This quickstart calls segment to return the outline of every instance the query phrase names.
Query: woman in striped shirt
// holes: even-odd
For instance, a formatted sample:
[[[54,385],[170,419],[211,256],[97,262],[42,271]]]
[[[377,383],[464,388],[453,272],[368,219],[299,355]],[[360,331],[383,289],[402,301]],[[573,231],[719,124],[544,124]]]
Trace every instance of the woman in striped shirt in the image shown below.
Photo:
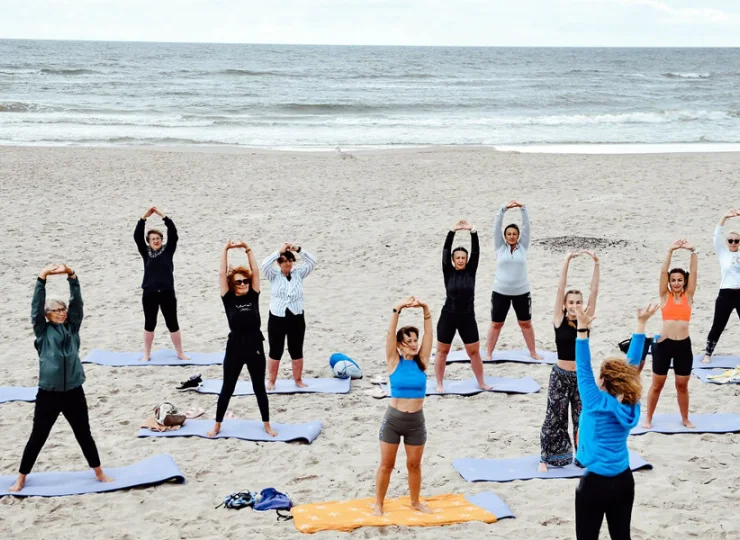
[[[281,359],[287,338],[288,351],[292,360],[293,377],[297,387],[307,387],[302,380],[303,360],[303,346],[305,331],[303,281],[314,269],[316,261],[312,255],[297,245],[284,243],[279,250],[269,255],[262,263],[262,272],[271,283],[272,293],[268,323],[269,357],[267,390],[274,389]],[[301,254],[302,264],[294,268],[295,253]],[[279,264],[279,269],[275,266],[275,262]]]

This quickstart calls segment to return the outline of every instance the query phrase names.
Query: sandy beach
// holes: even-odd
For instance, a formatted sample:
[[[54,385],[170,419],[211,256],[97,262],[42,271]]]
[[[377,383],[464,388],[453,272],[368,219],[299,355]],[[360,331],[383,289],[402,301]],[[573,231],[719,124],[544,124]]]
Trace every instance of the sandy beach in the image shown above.
[[[480,231],[482,251],[477,283],[476,311],[482,338],[490,325],[490,297],[495,267],[492,227],[498,205],[514,198],[528,204],[533,242],[529,260],[535,330],[539,347],[553,350],[552,305],[565,246],[597,249],[602,261],[600,297],[591,341],[595,367],[632,333],[636,308],[657,300],[659,268],[670,243],[684,237],[695,243],[699,256],[698,288],[691,325],[694,354],[701,352],[710,326],[719,282],[719,268],[710,239],[722,212],[740,204],[740,154],[568,155],[507,153],[484,148],[424,148],[351,152],[290,152],[225,149],[189,149],[0,147],[3,309],[0,318],[0,386],[35,386],[39,369],[29,314],[34,279],[44,265],[64,261],[78,272],[85,304],[81,354],[95,348],[129,352],[141,348],[141,261],[132,238],[137,219],[153,203],[167,212],[179,229],[180,241],[174,263],[179,315],[186,351],[222,351],[229,331],[218,291],[218,256],[228,238],[247,240],[260,261],[284,241],[300,243],[319,260],[315,272],[306,281],[306,377],[329,377],[328,355],[340,350],[360,362],[366,376],[346,395],[269,396],[273,422],[323,421],[323,432],[312,445],[187,438],[137,439],[138,426],[158,403],[168,399],[183,409],[202,406],[212,420],[217,396],[175,392],[175,386],[194,372],[221,379],[221,366],[114,368],[85,365],[92,429],[104,467],[123,466],[161,452],[174,456],[188,483],[64,498],[0,499],[0,537],[17,539],[56,538],[156,539],[301,538],[291,522],[277,522],[274,513],[214,509],[228,493],[272,487],[288,492],[295,504],[373,496],[378,457],[378,426],[388,402],[370,397],[371,377],[385,374],[384,341],[390,307],[400,298],[414,293],[432,306],[435,324],[445,296],[440,260],[445,234],[458,219],[467,218]],[[543,390],[531,395],[482,394],[472,397],[429,397],[424,405],[429,435],[423,463],[423,495],[493,491],[506,501],[517,517],[491,525],[472,523],[440,528],[358,529],[351,538],[490,538],[555,540],[574,538],[574,480],[536,480],[505,483],[466,483],[450,465],[455,458],[512,457],[538,453],[550,366],[507,364],[485,365],[486,375],[535,378]],[[646,435],[630,438],[629,446],[654,465],[654,470],[637,473],[632,535],[635,540],[688,538],[740,539],[737,503],[740,496],[740,435]],[[0,474],[15,474],[32,424],[33,404],[2,404],[4,435],[0,440]],[[86,463],[67,423],[60,418],[33,471],[86,469]],[[707,385],[691,377],[691,413],[740,412],[740,386]],[[734,315],[714,354],[740,354],[740,325]],[[584,258],[572,263],[569,286],[587,291],[592,265]],[[523,338],[510,312],[497,349],[522,348]],[[407,494],[405,458],[401,449],[388,496]],[[258,419],[255,398],[234,397],[229,408],[241,418]],[[672,373],[656,412],[677,413]],[[49,297],[67,298],[67,283],[61,277],[49,279]],[[470,378],[469,364],[448,365],[447,378]],[[264,279],[261,309],[265,334],[271,286]],[[154,349],[171,346],[161,315]],[[401,322],[422,325],[420,313],[404,314]],[[673,261],[687,267],[689,255],[679,251]],[[648,325],[649,334],[660,330],[659,314]],[[345,533],[323,532],[316,539],[345,537]],[[280,377],[291,376],[286,352]],[[649,362],[642,378],[646,393],[651,374]],[[469,235],[460,233],[456,241],[467,245]]]

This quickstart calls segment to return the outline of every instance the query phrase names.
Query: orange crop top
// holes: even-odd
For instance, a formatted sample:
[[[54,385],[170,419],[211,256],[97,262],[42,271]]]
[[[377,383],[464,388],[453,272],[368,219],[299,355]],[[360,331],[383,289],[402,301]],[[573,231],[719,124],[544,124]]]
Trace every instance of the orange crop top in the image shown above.
[[[691,317],[692,310],[688,299],[685,293],[683,293],[680,298],[680,302],[677,303],[672,295],[669,296],[666,302],[661,308],[662,318],[664,321],[669,320],[684,321],[689,322]]]

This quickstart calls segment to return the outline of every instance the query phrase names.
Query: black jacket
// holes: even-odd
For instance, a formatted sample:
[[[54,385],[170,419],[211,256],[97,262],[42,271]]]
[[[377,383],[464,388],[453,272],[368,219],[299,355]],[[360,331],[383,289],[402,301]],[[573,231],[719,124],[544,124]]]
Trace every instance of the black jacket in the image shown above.
[[[177,246],[178,236],[176,228],[171,219],[165,216],[164,220],[167,230],[167,241],[159,251],[154,251],[147,245],[145,237],[145,220],[139,219],[134,232],[134,238],[139,252],[143,258],[144,268],[144,275],[141,288],[146,292],[174,291],[173,258]]]

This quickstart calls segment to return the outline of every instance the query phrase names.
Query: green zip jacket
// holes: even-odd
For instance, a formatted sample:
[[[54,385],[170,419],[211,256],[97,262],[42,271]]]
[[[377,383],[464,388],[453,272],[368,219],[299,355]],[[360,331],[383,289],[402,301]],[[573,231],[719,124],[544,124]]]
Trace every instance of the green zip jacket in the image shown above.
[[[85,375],[79,356],[80,337],[79,332],[83,317],[83,303],[78,279],[68,278],[70,293],[67,320],[62,324],[55,324],[48,321],[45,315],[46,289],[46,281],[38,277],[34,291],[31,316],[35,335],[35,347],[39,355],[39,388],[48,391],[68,391],[81,386],[85,380]]]

